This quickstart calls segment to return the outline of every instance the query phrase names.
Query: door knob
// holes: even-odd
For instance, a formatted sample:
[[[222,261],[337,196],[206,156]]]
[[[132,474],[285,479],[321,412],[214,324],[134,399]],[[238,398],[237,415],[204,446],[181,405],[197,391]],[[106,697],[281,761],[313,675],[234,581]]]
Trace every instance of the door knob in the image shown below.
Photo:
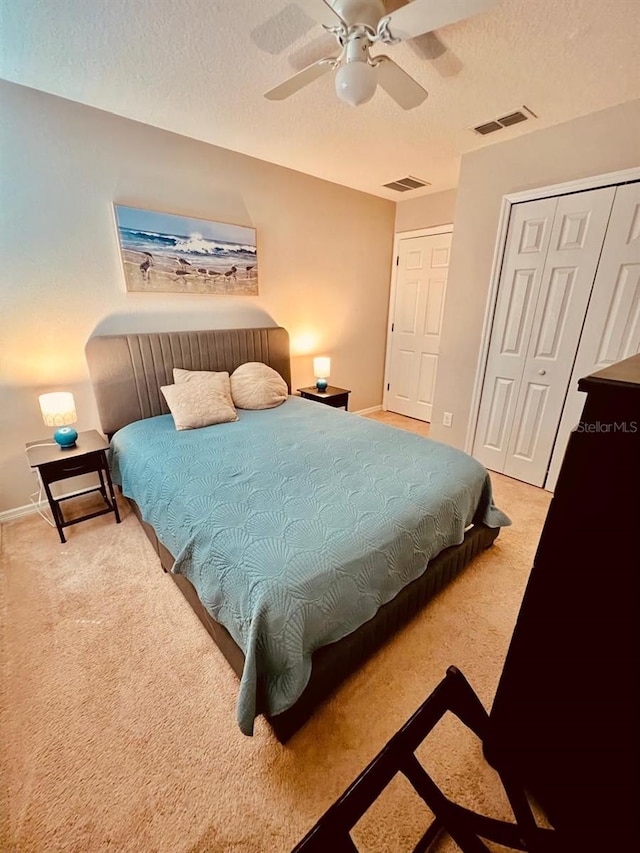
[[[540,369],[539,371],[539,375],[543,376],[546,375],[546,370],[544,369]]]

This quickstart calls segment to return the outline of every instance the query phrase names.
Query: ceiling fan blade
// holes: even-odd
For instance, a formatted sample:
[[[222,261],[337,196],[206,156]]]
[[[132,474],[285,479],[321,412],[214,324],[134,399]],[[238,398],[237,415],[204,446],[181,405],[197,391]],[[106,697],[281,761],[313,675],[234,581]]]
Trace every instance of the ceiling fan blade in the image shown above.
[[[264,97],[270,100],[283,100],[301,89],[334,68],[338,60],[338,57],[328,57],[320,60],[307,67],[289,78],[282,83],[265,93]]]
[[[304,0],[304,6],[305,12],[315,19],[318,22],[324,26],[333,27],[341,24],[347,26],[346,22],[343,19],[327,0]]]
[[[428,92],[398,65],[393,60],[386,56],[377,56],[376,61],[377,82],[403,109],[408,110],[418,106],[428,97]]]
[[[495,4],[496,0],[435,0],[415,0],[390,14],[388,27],[394,38],[409,39],[443,27],[481,12]]]

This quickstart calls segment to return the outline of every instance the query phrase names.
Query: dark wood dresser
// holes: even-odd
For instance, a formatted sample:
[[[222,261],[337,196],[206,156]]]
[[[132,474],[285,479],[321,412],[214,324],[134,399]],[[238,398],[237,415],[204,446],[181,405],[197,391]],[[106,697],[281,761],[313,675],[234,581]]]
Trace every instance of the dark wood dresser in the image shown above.
[[[587,396],[581,420],[570,437],[490,716],[490,734],[483,743],[486,757],[492,765],[511,767],[525,782],[559,831],[567,851],[625,851],[640,848],[639,813],[640,647],[640,356],[635,356],[580,380],[579,387]]]

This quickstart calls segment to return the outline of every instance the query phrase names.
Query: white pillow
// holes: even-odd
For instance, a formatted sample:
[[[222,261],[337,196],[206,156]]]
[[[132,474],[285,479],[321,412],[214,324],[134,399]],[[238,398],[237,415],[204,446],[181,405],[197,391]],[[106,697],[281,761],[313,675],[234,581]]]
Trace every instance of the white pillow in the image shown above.
[[[199,381],[203,379],[211,381],[220,390],[227,396],[230,405],[233,405],[231,390],[229,373],[225,371],[221,372],[205,371],[194,371],[178,368],[173,368],[173,378],[175,384],[182,384],[188,382]]]
[[[288,393],[287,384],[277,371],[263,363],[257,362],[249,362],[239,366],[231,376],[231,390],[233,401],[238,408],[256,410],[276,407],[281,404],[287,399]]]
[[[172,413],[177,430],[195,429],[214,424],[238,421],[238,416],[233,405],[229,401],[224,391],[220,390],[215,381],[204,379],[197,381],[192,381],[161,387],[162,392]]]

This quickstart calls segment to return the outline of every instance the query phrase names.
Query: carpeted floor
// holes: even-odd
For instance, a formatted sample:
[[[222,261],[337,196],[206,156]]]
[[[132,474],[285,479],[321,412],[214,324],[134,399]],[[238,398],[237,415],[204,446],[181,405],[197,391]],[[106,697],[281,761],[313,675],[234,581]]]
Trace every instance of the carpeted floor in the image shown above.
[[[287,853],[432,690],[451,663],[461,668],[488,708],[494,694],[550,498],[546,492],[494,474],[495,501],[514,521],[491,547],[342,688],[286,746],[279,745],[261,718],[253,739],[242,737],[235,724],[237,680],[168,575],[164,575],[134,516],[122,500],[123,524],[115,525],[110,515],[69,528],[67,545],[36,515],[2,525],[2,694],[0,698],[3,788],[0,849],[16,851],[157,851],[161,853]],[[491,770],[482,770],[479,745],[458,723],[447,719],[420,748],[419,759],[459,802],[497,816],[510,816],[507,802]],[[404,851],[420,837],[431,816],[407,783],[398,778],[353,832],[362,851]],[[457,850],[451,839],[443,839],[438,851]]]

